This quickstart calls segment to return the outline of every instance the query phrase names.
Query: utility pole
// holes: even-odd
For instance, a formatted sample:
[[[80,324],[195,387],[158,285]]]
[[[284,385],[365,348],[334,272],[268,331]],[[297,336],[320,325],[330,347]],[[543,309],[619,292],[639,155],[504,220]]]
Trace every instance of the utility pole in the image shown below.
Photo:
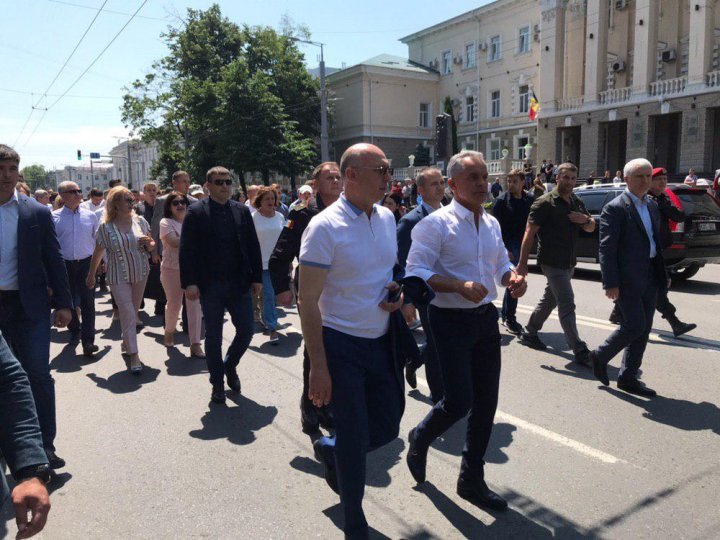
[[[95,187],[95,183],[93,167],[93,160],[94,159],[90,158],[90,162],[91,182],[91,188],[94,189]]]
[[[132,174],[131,155],[130,142],[130,138],[128,138],[127,143],[127,156],[128,164],[127,168],[128,180],[128,189],[132,189]]]

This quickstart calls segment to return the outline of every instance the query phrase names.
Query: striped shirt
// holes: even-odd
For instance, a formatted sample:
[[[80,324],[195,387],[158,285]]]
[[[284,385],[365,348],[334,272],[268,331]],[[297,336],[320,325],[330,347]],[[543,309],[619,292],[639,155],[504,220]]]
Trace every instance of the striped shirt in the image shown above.
[[[149,270],[148,252],[142,249],[138,242],[138,237],[142,235],[149,235],[150,227],[146,220],[139,216],[134,216],[132,230],[128,233],[123,233],[111,222],[100,223],[96,237],[96,245],[106,248],[107,264],[107,280],[110,285],[121,283],[135,283],[140,282],[148,276]]]

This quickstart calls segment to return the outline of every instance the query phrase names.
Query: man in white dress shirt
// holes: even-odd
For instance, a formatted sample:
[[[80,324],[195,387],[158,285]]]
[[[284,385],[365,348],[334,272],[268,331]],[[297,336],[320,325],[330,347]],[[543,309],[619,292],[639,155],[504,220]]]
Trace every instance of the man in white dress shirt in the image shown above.
[[[53,211],[52,215],[63,259],[67,270],[73,303],[72,318],[68,328],[71,334],[70,343],[75,346],[82,341],[83,356],[91,356],[99,349],[94,343],[95,337],[95,311],[94,298],[95,290],[86,287],[86,280],[95,244],[95,237],[99,224],[97,214],[82,205],[82,191],[76,183],[67,180],[58,186],[58,192],[64,203],[63,208]]]
[[[448,166],[448,183],[454,194],[453,202],[420,221],[412,231],[412,244],[407,261],[407,276],[421,277],[437,293],[429,308],[429,319],[438,354],[445,387],[445,395],[409,435],[408,467],[418,484],[425,481],[427,452],[433,441],[469,412],[467,435],[457,487],[458,495],[476,504],[502,511],[507,507],[506,501],[489,489],[484,479],[484,456],[491,433],[497,404],[501,359],[498,312],[492,302],[498,297],[496,283],[509,288],[514,297],[521,297],[527,289],[524,277],[516,273],[503,242],[500,226],[496,219],[483,210],[482,205],[488,197],[488,171],[481,152],[464,151],[450,158]]]

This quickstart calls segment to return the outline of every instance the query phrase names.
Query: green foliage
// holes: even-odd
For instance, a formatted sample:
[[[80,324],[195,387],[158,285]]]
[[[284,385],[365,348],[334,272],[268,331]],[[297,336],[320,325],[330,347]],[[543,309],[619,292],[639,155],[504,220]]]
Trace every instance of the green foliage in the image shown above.
[[[414,152],[415,160],[414,162],[415,166],[430,166],[430,149],[426,147],[421,143],[419,143],[416,148]]]
[[[294,28],[291,18],[285,17],[281,23],[286,35],[281,35],[271,28],[239,26],[223,16],[217,4],[204,11],[189,9],[183,27],[170,27],[162,36],[170,51],[168,55],[153,64],[152,72],[131,85],[124,97],[123,121],[144,139],[158,141],[160,160],[153,173],[168,177],[179,168],[187,169],[194,179],[201,179],[210,167],[221,164],[240,174],[244,171],[260,171],[266,181],[271,170],[288,173],[307,169],[317,158],[315,143],[319,130],[319,109],[318,82],[306,72],[302,55],[291,38],[297,32],[298,37],[306,37],[306,30]]]
[[[452,100],[449,95],[445,97],[444,104],[444,112],[450,115],[452,120],[451,121],[452,148],[452,155],[458,153],[459,149],[458,145],[457,128],[454,111],[453,112]]]
[[[47,177],[47,172],[43,165],[38,164],[34,164],[22,168],[21,173],[23,175],[24,181],[30,185],[36,184],[40,185],[44,185]]]

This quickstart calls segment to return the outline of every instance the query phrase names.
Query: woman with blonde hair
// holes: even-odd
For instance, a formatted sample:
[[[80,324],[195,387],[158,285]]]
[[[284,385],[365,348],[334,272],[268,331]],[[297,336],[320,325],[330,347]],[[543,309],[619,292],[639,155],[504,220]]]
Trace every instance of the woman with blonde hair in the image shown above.
[[[107,251],[107,261],[106,268],[107,280],[119,311],[122,334],[122,351],[129,356],[129,369],[135,376],[142,372],[142,364],[139,358],[137,343],[137,316],[149,272],[149,255],[155,244],[149,235],[150,227],[146,220],[133,211],[135,200],[130,190],[122,186],[116,186],[109,191],[107,198],[103,220],[98,229],[95,246],[86,283],[92,289],[95,285],[97,269],[103,256]]]

